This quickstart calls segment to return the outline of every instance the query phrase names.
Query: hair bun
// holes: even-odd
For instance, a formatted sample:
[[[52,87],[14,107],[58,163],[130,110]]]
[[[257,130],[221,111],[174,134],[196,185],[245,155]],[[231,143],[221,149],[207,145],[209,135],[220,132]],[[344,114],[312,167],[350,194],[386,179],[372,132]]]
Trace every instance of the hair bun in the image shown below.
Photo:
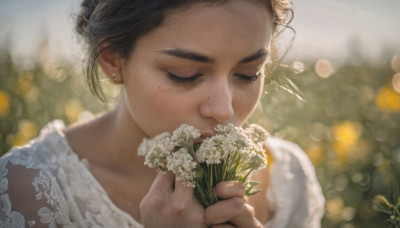
[[[87,29],[91,16],[99,2],[99,0],[83,0],[82,4],[81,5],[81,11],[78,15],[76,21],[76,31],[83,36],[86,37],[88,36]]]

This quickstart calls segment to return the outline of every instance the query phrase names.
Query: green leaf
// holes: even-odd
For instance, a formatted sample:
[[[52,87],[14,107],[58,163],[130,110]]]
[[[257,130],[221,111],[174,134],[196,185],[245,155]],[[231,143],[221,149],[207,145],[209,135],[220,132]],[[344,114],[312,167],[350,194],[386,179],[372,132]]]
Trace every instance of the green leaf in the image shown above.
[[[246,196],[251,196],[256,194],[262,190],[255,190],[255,191],[247,193],[246,192]]]
[[[246,187],[245,194],[247,196],[251,196],[256,194],[262,190],[256,190],[252,191],[254,187],[260,184],[259,182],[251,181],[252,182],[248,182]]]
[[[400,172],[398,168],[394,162],[391,162],[391,169],[393,180],[393,201],[397,201],[395,200],[398,199],[400,195]]]

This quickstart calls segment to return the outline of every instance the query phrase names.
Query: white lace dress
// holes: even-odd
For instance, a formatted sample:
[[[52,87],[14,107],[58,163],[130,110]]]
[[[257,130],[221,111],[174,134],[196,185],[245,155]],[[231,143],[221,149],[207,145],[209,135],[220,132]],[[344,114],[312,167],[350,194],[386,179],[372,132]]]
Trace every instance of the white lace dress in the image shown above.
[[[21,147],[15,148],[0,159],[0,227],[4,228],[11,227],[105,227],[109,228],[142,227],[134,218],[120,209],[112,202],[103,188],[88,169],[88,162],[84,160],[79,160],[78,156],[73,152],[61,130],[65,125],[60,121],[54,121],[42,129],[40,136]],[[324,211],[324,199],[312,165],[307,157],[299,147],[291,143],[276,138],[270,137],[267,144],[274,161],[271,167],[271,185],[266,196],[273,206],[276,212],[271,220],[264,227],[282,228],[286,227],[307,228],[320,227],[320,220]]]

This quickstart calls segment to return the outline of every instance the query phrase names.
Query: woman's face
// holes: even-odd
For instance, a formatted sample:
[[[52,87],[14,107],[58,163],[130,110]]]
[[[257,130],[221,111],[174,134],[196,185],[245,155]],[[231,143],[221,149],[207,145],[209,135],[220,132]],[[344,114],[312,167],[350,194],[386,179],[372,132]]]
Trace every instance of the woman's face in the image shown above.
[[[184,123],[194,126],[201,130],[204,137],[210,134],[217,123],[232,123],[238,126],[242,125],[253,111],[262,93],[264,79],[261,72],[266,59],[266,53],[272,33],[271,17],[265,6],[254,2],[239,0],[233,0],[226,3],[213,5],[202,3],[193,4],[183,9],[176,10],[166,16],[164,24],[138,39],[133,52],[129,58],[125,61],[123,69],[123,88],[124,104],[129,112],[133,122],[142,130],[147,137],[152,137],[162,132],[167,131],[171,132]]]

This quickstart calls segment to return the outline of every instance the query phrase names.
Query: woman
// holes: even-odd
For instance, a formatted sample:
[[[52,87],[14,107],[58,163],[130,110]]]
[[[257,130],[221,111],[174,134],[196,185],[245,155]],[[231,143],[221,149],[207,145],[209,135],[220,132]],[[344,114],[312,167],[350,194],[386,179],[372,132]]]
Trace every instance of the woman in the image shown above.
[[[142,227],[196,227],[261,227],[263,223],[267,227],[319,227],[324,200],[311,163],[299,148],[285,141],[271,137],[265,144],[274,160],[270,168],[258,174],[253,178],[261,182],[263,191],[245,200],[243,184],[235,182],[223,182],[217,185],[213,192],[223,200],[205,209],[194,196],[193,189],[186,187],[170,173],[161,173],[144,166],[144,159],[137,156],[137,149],[143,138],[152,137],[162,132],[171,132],[185,122],[201,130],[201,139],[214,135],[213,129],[219,123],[232,123],[240,127],[253,111],[262,94],[264,79],[263,72],[270,45],[274,38],[277,25],[285,22],[291,5],[286,1],[239,0],[209,1],[159,0],[155,1],[143,0],[129,1],[83,0],[82,11],[77,20],[77,30],[89,43],[88,79],[91,90],[101,98],[102,94],[98,79],[97,66],[115,83],[122,86],[121,101],[115,109],[86,123],[65,128],[59,121],[52,122],[43,130],[40,137],[20,148],[15,148],[0,160],[1,227],[62,227]]]

